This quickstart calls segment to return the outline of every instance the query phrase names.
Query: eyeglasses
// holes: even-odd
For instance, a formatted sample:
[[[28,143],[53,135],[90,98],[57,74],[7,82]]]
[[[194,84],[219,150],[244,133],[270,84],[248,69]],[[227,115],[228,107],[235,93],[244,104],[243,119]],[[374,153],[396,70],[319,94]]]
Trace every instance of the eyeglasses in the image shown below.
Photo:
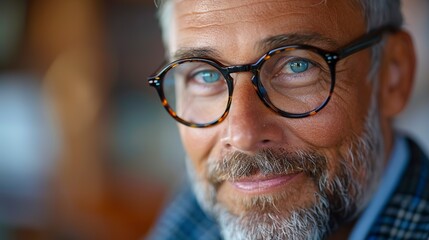
[[[336,62],[379,42],[386,31],[395,31],[393,27],[384,27],[369,33],[336,52],[329,52],[313,46],[305,45],[290,45],[277,48],[265,53],[256,63],[234,66],[225,66],[215,60],[203,58],[188,58],[175,61],[167,65],[153,76],[148,78],[149,85],[156,88],[163,106],[176,121],[191,127],[202,128],[215,125],[223,121],[228,114],[231,105],[234,86],[231,74],[241,72],[251,72],[254,76],[250,79],[258,96],[267,107],[276,113],[286,118],[302,118],[314,115],[326,106],[331,98],[335,84]]]

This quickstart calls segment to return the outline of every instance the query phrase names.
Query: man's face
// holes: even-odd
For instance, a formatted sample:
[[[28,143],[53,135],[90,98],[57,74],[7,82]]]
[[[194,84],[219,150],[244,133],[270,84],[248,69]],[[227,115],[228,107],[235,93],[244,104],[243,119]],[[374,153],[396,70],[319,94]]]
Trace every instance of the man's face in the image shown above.
[[[379,125],[377,118],[376,100],[372,101],[373,86],[367,78],[370,69],[371,51],[367,49],[338,62],[335,89],[329,104],[316,115],[300,119],[292,119],[279,116],[264,105],[257,95],[251,82],[251,73],[232,74],[234,85],[232,105],[228,117],[221,123],[211,128],[197,129],[179,125],[180,134],[188,156],[188,166],[201,204],[218,218],[226,237],[247,238],[243,232],[259,231],[256,225],[267,223],[265,230],[261,227],[259,232],[264,231],[272,238],[274,232],[299,231],[317,233],[302,223],[298,223],[299,219],[326,227],[319,234],[323,234],[338,223],[353,216],[365,202],[379,174],[377,165],[384,159],[376,159],[382,153]],[[309,42],[295,43],[312,45],[328,51],[335,51],[365,33],[366,26],[360,8],[347,1],[298,0],[294,1],[224,0],[189,0],[174,2],[168,47],[170,56],[184,49],[214,49],[218,55],[211,57],[226,65],[251,64],[271,48],[258,44],[269,37],[292,34],[314,34],[315,38]],[[278,228],[269,230],[269,225]]]

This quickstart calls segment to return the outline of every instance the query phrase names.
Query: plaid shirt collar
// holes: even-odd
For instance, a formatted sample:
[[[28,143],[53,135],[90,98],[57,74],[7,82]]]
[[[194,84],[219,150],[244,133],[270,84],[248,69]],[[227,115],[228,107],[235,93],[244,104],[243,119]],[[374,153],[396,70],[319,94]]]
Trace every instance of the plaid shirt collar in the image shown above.
[[[362,213],[351,233],[349,240],[357,240],[364,239],[369,232],[371,227],[386,204],[396,189],[409,161],[409,150],[405,138],[400,135],[396,135],[395,141],[392,153],[386,168],[375,193],[367,208]]]

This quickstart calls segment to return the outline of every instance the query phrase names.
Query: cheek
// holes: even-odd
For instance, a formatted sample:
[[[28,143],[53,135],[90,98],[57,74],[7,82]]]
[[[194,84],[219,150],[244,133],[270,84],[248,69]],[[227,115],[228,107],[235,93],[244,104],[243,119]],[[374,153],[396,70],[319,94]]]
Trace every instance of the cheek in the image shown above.
[[[316,149],[327,149],[334,148],[341,145],[353,132],[352,125],[348,120],[348,116],[338,112],[333,106],[324,109],[317,115],[291,123],[291,128],[295,135],[299,136],[300,139],[308,145]]]
[[[291,126],[295,134],[299,136],[306,143],[318,149],[323,148],[330,149],[340,147],[352,139],[357,136],[361,136],[365,125],[365,120],[369,109],[372,89],[365,77],[361,77],[353,76],[352,80],[359,80],[360,84],[353,83],[347,84],[338,84],[335,88],[334,93],[328,105],[317,114],[311,117],[306,118],[291,122]]]
[[[201,173],[204,169],[205,163],[213,149],[217,147],[216,143],[218,142],[218,126],[201,129],[186,127],[188,126],[179,125],[179,131],[181,136],[182,142],[188,156],[191,160],[198,173]]]

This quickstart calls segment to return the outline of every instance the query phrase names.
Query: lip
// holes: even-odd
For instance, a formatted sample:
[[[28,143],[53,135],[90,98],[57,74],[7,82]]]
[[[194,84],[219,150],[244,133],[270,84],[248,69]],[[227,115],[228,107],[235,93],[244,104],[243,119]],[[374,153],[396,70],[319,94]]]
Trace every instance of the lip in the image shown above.
[[[231,183],[234,187],[242,191],[250,193],[259,193],[269,191],[286,184],[293,180],[294,178],[301,174],[301,172],[297,172],[299,173],[295,173],[284,175],[264,176],[259,174],[233,181]]]

